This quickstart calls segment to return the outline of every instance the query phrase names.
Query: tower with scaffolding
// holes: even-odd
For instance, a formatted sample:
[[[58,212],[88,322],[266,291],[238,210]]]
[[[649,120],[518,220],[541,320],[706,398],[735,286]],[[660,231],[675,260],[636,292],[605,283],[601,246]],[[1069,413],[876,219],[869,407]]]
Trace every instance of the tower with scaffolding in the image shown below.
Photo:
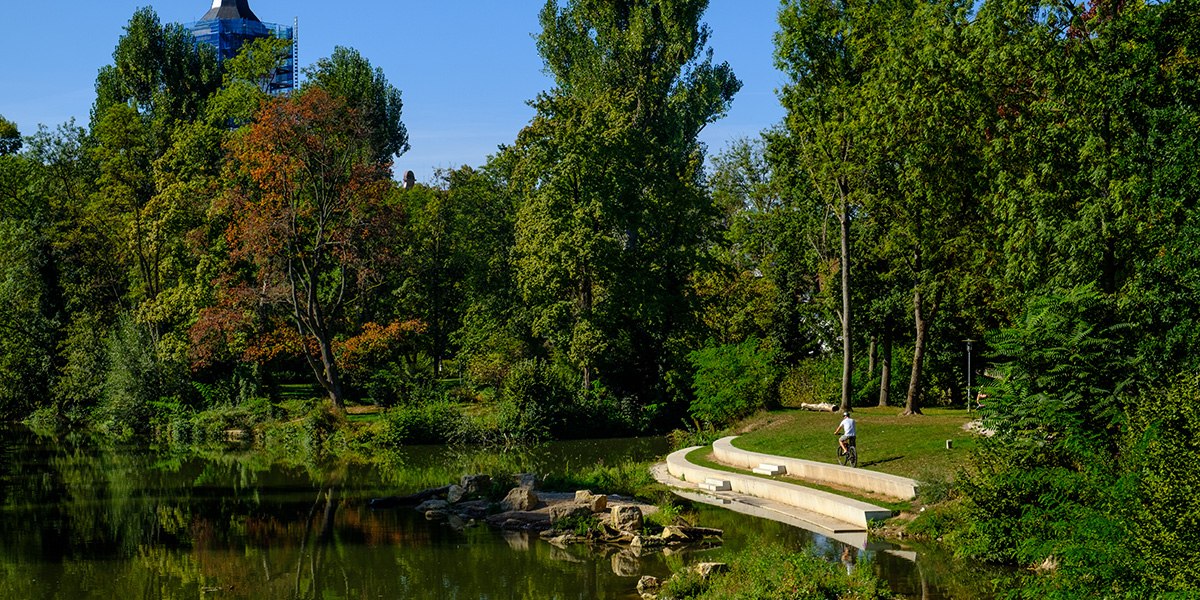
[[[297,83],[296,70],[298,63],[298,52],[295,21],[291,27],[261,21],[250,9],[247,0],[213,0],[211,8],[197,21],[186,25],[198,42],[210,45],[216,49],[218,62],[235,57],[243,45],[257,38],[274,37],[291,41],[291,51],[270,83],[270,92],[274,94],[285,93],[295,88]]]

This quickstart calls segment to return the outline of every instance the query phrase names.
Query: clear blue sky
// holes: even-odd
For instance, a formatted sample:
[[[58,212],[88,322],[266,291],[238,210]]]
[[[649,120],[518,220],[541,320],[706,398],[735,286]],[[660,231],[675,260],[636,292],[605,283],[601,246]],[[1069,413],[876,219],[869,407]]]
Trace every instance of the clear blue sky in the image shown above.
[[[537,15],[543,0],[444,0],[439,2],[391,0],[249,0],[252,9],[263,21],[288,24],[298,17],[300,61],[302,66],[329,55],[336,44],[353,47],[384,71],[390,83],[401,90],[405,104],[403,116],[413,149],[395,161],[396,174],[412,169],[420,181],[430,181],[435,169],[482,164],[499,144],[511,143],[533,114],[525,102],[550,87],[532,37],[538,30]],[[24,134],[32,134],[40,123],[53,127],[73,117],[86,126],[98,68],[111,62],[112,50],[135,9],[150,4],[164,22],[194,22],[208,10],[212,0],[72,0],[48,2],[5,1],[5,35],[0,36],[0,114],[15,122]],[[775,93],[785,79],[773,66],[772,52],[778,0],[711,0],[705,19],[713,31],[710,44],[718,61],[728,61],[744,84],[727,118],[709,126],[701,136],[714,154],[735,138],[754,135],[783,118]]]

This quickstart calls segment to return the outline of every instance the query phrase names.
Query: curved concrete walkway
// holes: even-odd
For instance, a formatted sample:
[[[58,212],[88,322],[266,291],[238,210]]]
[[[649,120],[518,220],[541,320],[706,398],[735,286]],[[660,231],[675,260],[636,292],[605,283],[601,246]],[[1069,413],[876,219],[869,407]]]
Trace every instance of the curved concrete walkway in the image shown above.
[[[736,448],[732,443],[736,435],[719,439],[713,443],[713,453],[716,461],[734,467],[752,470],[764,464],[783,467],[787,476],[869,493],[879,494],[902,500],[914,499],[918,485],[914,479],[857,468],[846,467],[839,465],[753,452]]]
[[[666,458],[666,467],[671,476],[684,482],[688,491],[702,490],[718,496],[725,492],[768,500],[775,504],[796,509],[793,516],[833,532],[866,531],[869,521],[886,519],[892,516],[892,512],[887,509],[827,492],[789,483],[747,474],[733,473],[696,465],[687,460],[687,454],[700,447],[693,447],[674,452]]]

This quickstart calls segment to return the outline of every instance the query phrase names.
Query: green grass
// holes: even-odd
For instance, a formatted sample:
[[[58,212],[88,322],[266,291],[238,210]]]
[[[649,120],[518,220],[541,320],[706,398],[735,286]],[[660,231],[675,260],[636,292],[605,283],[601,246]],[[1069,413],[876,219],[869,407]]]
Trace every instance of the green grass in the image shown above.
[[[857,423],[859,467],[921,480],[936,479],[940,480],[953,479],[958,470],[966,467],[968,453],[976,444],[976,435],[961,428],[977,414],[953,409],[926,409],[924,415],[899,417],[900,407],[856,408],[853,415]],[[734,445],[744,450],[830,463],[836,462],[836,437],[833,433],[842,418],[840,414],[785,409],[771,412],[752,421],[753,429],[734,440]],[[953,450],[945,449],[945,440],[953,440]]]

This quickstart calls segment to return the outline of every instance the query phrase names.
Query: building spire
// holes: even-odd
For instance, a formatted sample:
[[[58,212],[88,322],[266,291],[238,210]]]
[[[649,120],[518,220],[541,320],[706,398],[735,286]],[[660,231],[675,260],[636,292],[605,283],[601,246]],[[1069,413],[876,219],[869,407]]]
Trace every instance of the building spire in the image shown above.
[[[211,8],[201,19],[201,21],[214,20],[241,19],[258,22],[261,20],[249,9],[248,0],[213,0]]]

